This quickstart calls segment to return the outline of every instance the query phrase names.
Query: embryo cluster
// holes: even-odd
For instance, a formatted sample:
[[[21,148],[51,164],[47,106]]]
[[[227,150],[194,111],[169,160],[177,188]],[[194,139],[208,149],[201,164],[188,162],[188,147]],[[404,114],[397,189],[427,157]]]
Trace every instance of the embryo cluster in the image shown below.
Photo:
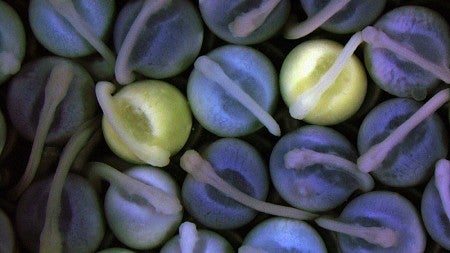
[[[449,140],[450,118],[450,30],[449,23],[450,3],[438,0],[159,0],[0,0],[0,252],[78,252],[124,253],[129,252],[195,253],[362,252],[446,252],[450,250],[450,173]]]

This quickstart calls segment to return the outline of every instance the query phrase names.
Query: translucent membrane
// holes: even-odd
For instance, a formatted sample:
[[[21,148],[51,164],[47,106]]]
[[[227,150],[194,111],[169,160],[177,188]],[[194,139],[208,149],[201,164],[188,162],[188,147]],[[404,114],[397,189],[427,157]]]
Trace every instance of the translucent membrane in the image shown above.
[[[115,90],[115,86],[111,83],[107,82],[99,82],[96,86],[96,91],[97,99],[104,114],[114,130],[127,147],[141,160],[146,163],[156,166],[166,166],[169,162],[170,152],[157,146],[149,146],[133,138],[126,130],[128,128],[123,121],[120,114],[115,111],[116,106],[112,98],[112,94]],[[157,161],[155,161],[155,157],[159,157]]]
[[[12,75],[16,73],[20,70],[21,64],[20,60],[13,54],[9,52],[3,51],[4,52],[0,52],[0,76],[3,75]]]
[[[29,185],[33,179],[35,175],[40,162],[46,139],[55,115],[58,106],[62,101],[66,95],[70,85],[74,77],[72,66],[67,63],[63,63],[55,66],[53,68],[45,88],[44,103],[40,113],[39,120],[30,155],[25,171],[17,185],[11,190],[10,195],[11,199],[17,199]]]
[[[199,71],[209,79],[213,81],[221,87],[228,94],[235,99],[251,112],[268,130],[272,135],[280,136],[281,132],[280,128],[278,124],[272,116],[267,112],[250,96],[234,81],[229,77],[228,77],[219,64],[214,61],[206,56],[201,56],[196,60],[194,64],[195,68]]]
[[[187,150],[180,159],[180,164],[183,169],[192,175],[195,180],[210,185],[218,190],[226,196],[246,206],[258,211],[273,215],[290,218],[301,220],[317,218],[317,215],[312,213],[306,212],[295,208],[277,205],[256,199],[240,191],[218,176],[210,163],[202,158],[195,150]]]
[[[194,253],[195,248],[196,244],[199,239],[198,234],[198,232],[194,223],[189,222],[185,222],[180,225],[179,229],[179,233],[180,237],[179,241],[181,252],[182,253]]]
[[[131,53],[134,48],[140,33],[144,30],[147,21],[151,16],[156,14],[162,9],[168,6],[171,2],[171,0],[146,0],[136,18],[132,24],[124,40],[118,53],[117,60],[115,67],[115,72],[116,80],[121,84],[127,84],[132,82],[135,78],[130,68],[128,63],[131,55]]]
[[[360,189],[366,192],[372,190],[374,186],[374,182],[372,178],[368,173],[364,173],[359,171],[356,164],[346,159],[336,155],[332,154],[323,153],[308,149],[294,149],[285,154],[284,160],[286,168],[295,169],[302,169],[306,167],[311,165],[318,164],[328,165],[332,168],[338,170],[342,170],[343,172],[351,174],[358,182]]]
[[[97,118],[84,124],[70,139],[64,148],[59,162],[50,188],[46,211],[44,226],[40,236],[40,252],[63,252],[63,239],[59,227],[59,219],[61,211],[62,194],[65,180],[73,162],[79,153],[92,135],[100,125],[100,120]]]
[[[289,24],[283,36],[288,39],[297,39],[305,36],[309,34],[315,30],[326,22],[333,16],[345,7],[351,0],[331,0],[326,6],[314,15],[310,17],[306,20],[301,23],[295,24]]]
[[[115,187],[119,189],[130,196],[139,196],[146,200],[148,204],[154,207],[157,212],[168,215],[176,214],[182,211],[182,206],[177,196],[168,193],[152,185],[147,184],[125,174],[106,164],[98,162],[91,162],[89,168],[89,180],[95,184],[93,185],[98,185],[99,178],[105,180]]]
[[[450,92],[450,88],[442,90],[435,95],[416,112],[391,133],[390,135],[381,142],[372,146],[368,151],[358,158],[357,163],[359,170],[366,172],[370,172],[379,168],[384,160],[394,147],[403,141],[411,130],[412,130],[432,114],[449,100]]]
[[[450,161],[445,159],[441,159],[436,163],[435,176],[435,184],[437,189],[445,212],[447,216],[449,223],[450,221],[450,189]]]
[[[270,253],[264,250],[259,248],[255,248],[251,246],[245,245],[241,246],[238,250],[238,253]]]
[[[279,3],[282,0],[263,0],[259,6],[247,12],[241,14],[236,17],[228,26],[231,33],[236,37],[246,37],[259,28],[265,21]]]
[[[91,46],[95,48],[98,53],[102,56],[109,65],[113,68],[115,64],[115,57],[113,53],[104,43],[92,30],[90,26],[77,11],[72,1],[70,0],[49,0],[49,3],[53,6],[55,11],[56,11],[61,15],[74,27],[77,32],[81,35],[89,42]]]
[[[320,227],[336,232],[363,239],[370,243],[374,244],[383,248],[387,248],[394,247],[398,245],[400,236],[398,232],[389,228],[383,227],[368,227],[362,226],[358,224],[350,224],[334,220],[334,219],[323,217],[316,219],[315,221]]]
[[[318,83],[308,90],[298,96],[297,97],[294,102],[289,108],[290,115],[294,118],[299,119],[303,119],[317,106],[322,95],[332,86],[346,64],[353,54],[357,47],[361,44],[362,40],[361,33],[356,33],[345,46],[329,70],[319,79]]]

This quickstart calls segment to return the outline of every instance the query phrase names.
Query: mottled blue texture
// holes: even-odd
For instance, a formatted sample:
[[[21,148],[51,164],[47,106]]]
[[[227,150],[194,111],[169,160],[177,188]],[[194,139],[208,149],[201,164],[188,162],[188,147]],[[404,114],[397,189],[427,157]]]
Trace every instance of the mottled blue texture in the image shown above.
[[[298,208],[310,211],[324,211],[332,209],[343,203],[358,187],[356,179],[349,173],[334,167],[328,165],[316,164],[300,169],[287,169],[284,162],[284,157],[290,150],[303,148],[325,153],[337,155],[351,161],[355,162],[358,155],[355,148],[351,144],[345,137],[336,131],[328,127],[312,126],[305,126],[283,136],[274,147],[270,159],[270,172],[272,181],[276,189],[284,200],[290,204]]]
[[[341,213],[339,220],[346,223],[355,224],[359,224],[363,226],[368,226],[386,227],[398,232],[399,238],[398,245],[390,248],[384,248],[370,243],[362,239],[338,233],[339,246],[343,253],[384,252],[388,253],[405,252],[415,253],[418,252],[424,252],[426,237],[417,211],[413,205],[405,198],[399,194],[393,192],[383,191],[375,191],[366,193],[357,197],[347,204]]]
[[[109,226],[117,239],[129,247],[135,249],[149,249],[154,248],[162,244],[176,233],[177,229],[181,222],[182,216],[182,212],[177,212],[169,215],[157,211],[155,207],[148,203],[146,199],[136,194],[129,194],[126,189],[111,185],[106,192],[104,204],[105,216]],[[160,169],[149,166],[136,166],[126,171],[125,174],[146,184],[151,185],[167,193],[179,198],[179,187],[168,173]]]
[[[383,15],[374,25],[385,33],[391,38],[413,50],[425,58],[441,66],[449,67],[450,42],[449,35],[449,27],[445,19],[436,12],[425,7],[413,6],[405,6],[395,9]],[[438,85],[439,81],[434,75],[412,62],[408,61],[392,52],[386,49],[376,48],[367,43],[365,50],[365,62],[368,72],[377,85],[387,92],[395,96],[413,98],[416,100],[424,100],[429,92]]]
[[[31,0],[29,10],[29,17],[30,25],[34,35],[43,46],[55,54],[67,57],[79,57],[88,55],[96,51],[76,30],[64,17],[59,14],[47,0]],[[110,0],[72,0],[73,3],[78,13],[89,26],[89,27],[94,34],[103,40],[107,36],[113,21],[115,10],[115,2]]]
[[[200,123],[204,127],[209,131],[221,137],[236,137],[246,135],[256,131],[263,126],[256,117],[247,109],[235,99],[229,95],[220,85],[207,78],[198,70],[194,69],[191,74],[188,82],[187,95],[193,113],[195,117]],[[226,45],[209,52],[207,56],[220,65],[224,72],[234,81],[266,111],[270,113],[274,111],[278,98],[277,74],[273,65],[267,57],[258,51],[249,47],[233,45]]]
[[[440,245],[450,251],[450,222],[444,210],[443,203],[441,199],[435,183],[435,178],[433,177],[427,185],[424,191],[421,202],[421,213],[424,224],[426,229],[432,238]]]
[[[98,106],[94,90],[94,82],[87,71],[80,65],[67,59],[56,57],[44,57],[27,63],[15,77],[10,81],[6,99],[8,114],[14,126],[22,136],[31,141],[34,139],[35,134],[44,101],[44,94],[48,79],[53,67],[64,62],[69,64],[73,67],[74,77],[68,90],[67,94],[56,110],[54,119],[47,137],[47,143],[60,144],[66,141],[77,129],[81,124],[94,117],[98,110]]]
[[[290,10],[290,1],[286,0],[281,0],[261,26],[247,36],[245,37],[237,37],[232,34],[228,26],[238,16],[260,6],[263,1],[259,0],[229,0],[225,1],[221,0],[211,0],[209,1],[200,1],[199,3],[200,11],[204,21],[210,30],[216,35],[222,39],[230,43],[244,45],[260,43],[272,37],[280,30],[287,20]]]
[[[320,27],[323,29],[334,33],[343,34],[356,32],[373,23],[378,16],[382,13],[386,4],[386,0],[352,0],[342,9],[334,15]],[[304,10],[308,16],[312,16],[324,8],[332,0],[300,0],[301,3]]]
[[[203,158],[210,162],[217,174],[230,184],[245,193],[257,199],[263,200],[267,197],[269,186],[267,168],[265,164],[256,149],[251,146],[247,143],[238,139],[230,138],[223,138],[209,145],[202,153]],[[244,225],[251,221],[256,215],[256,211],[226,197],[211,186],[195,181],[192,176],[188,175],[185,180],[182,187],[182,194],[183,204],[186,209],[194,218],[207,227],[217,229],[233,229]]]
[[[430,178],[434,170],[434,165],[436,161],[446,156],[448,152],[448,133],[438,115],[434,114],[421,123],[408,134],[405,139],[390,152],[379,168],[371,173],[377,180],[386,185],[400,187],[407,187],[417,185],[426,181]],[[376,106],[366,117],[363,121],[359,130],[357,143],[359,152],[363,155],[374,145],[382,141],[408,118],[420,108],[421,104],[411,99],[403,98],[395,98],[386,101]]]
[[[103,237],[105,228],[99,201],[97,194],[87,180],[75,174],[69,174],[65,182],[62,194],[61,207],[61,213],[59,221],[59,227],[62,233],[63,247],[63,252],[74,253],[93,252],[98,248]],[[48,177],[32,184],[23,194],[19,200],[17,207],[15,223],[18,236],[25,247],[32,252],[39,252],[39,247],[40,235],[44,225],[47,201],[53,177]]]
[[[274,217],[266,220],[253,227],[247,234],[244,239],[243,244],[255,248],[262,249],[268,252],[287,253],[307,252],[322,253],[326,253],[327,250],[322,239],[315,229],[305,222],[297,220],[278,217]]]
[[[203,40],[203,28],[201,19],[199,14],[190,1],[184,0],[175,0],[155,14],[149,17],[143,30],[139,32],[138,38],[133,46],[128,64],[130,69],[148,77],[161,79],[173,76],[180,73],[188,68],[193,62],[197,56],[201,48]],[[144,2],[143,0],[137,1],[130,1],[122,8],[117,18],[114,29],[114,45],[117,52],[119,52],[132,24],[138,16]]]

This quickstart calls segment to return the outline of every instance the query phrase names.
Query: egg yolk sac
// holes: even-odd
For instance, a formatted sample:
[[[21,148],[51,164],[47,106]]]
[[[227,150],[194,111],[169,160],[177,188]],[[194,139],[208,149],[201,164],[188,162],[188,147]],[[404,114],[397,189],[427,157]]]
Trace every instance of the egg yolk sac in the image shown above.
[[[26,40],[25,35],[25,30],[22,22],[16,11],[8,4],[1,0],[0,5],[0,75],[0,84],[1,84],[20,70],[23,59],[25,55]]]
[[[363,171],[369,172],[382,183],[390,186],[405,187],[417,185],[424,182],[430,178],[433,172],[434,164],[440,159],[446,157],[448,150],[448,134],[441,119],[434,111],[447,101],[449,96],[449,88],[438,93],[424,105],[412,99],[402,98],[393,98],[378,105],[366,116],[361,125],[358,135],[358,149],[362,155],[358,160],[358,168]]]
[[[196,225],[190,222],[185,222],[179,226],[179,234],[171,239],[161,248],[160,253],[207,253],[211,252],[224,253],[230,253],[234,252],[233,248],[227,240],[223,237],[217,233],[210,230],[203,229],[197,230]]]
[[[345,253],[350,252],[410,252],[414,253],[424,252],[426,244],[426,237],[417,211],[413,205],[404,197],[396,193],[385,191],[374,191],[362,194],[351,201],[345,206],[338,218],[321,217],[315,220],[320,227],[336,232],[341,252]]]
[[[450,80],[449,59],[450,50],[449,26],[443,17],[436,12],[425,7],[413,6],[404,6],[395,9],[383,15],[373,26],[382,31],[384,34],[395,42],[399,43],[399,47],[384,46],[380,47],[377,43],[369,42],[365,47],[365,60],[366,66],[371,77],[381,88],[389,93],[399,97],[408,97],[417,100],[424,100],[427,96],[427,94],[439,85],[439,78],[448,84]],[[425,60],[419,60],[418,57],[410,58],[398,53],[402,51],[401,47],[408,49]],[[430,72],[431,69],[437,69],[436,72]]]
[[[239,249],[239,252],[245,253],[258,252],[279,252],[283,253],[294,252],[312,252],[323,253],[327,252],[325,244],[320,236],[315,229],[303,221],[279,217],[272,217],[260,223],[251,229],[244,238],[242,245]]]
[[[61,205],[61,213],[59,219],[59,228],[62,234],[63,248],[63,252],[93,252],[98,248],[105,232],[104,222],[104,218],[101,211],[98,197],[95,191],[86,179],[74,174],[69,174],[65,182],[62,194]],[[43,228],[48,197],[52,180],[51,178],[46,178],[35,182],[24,192],[19,200],[17,207],[15,221],[15,226],[19,239],[28,250],[32,252],[39,252],[40,235]]]
[[[104,113],[103,130],[106,141],[112,151],[122,158],[133,163],[141,164],[145,163],[159,167],[165,167],[169,162],[170,156],[179,151],[187,141],[192,127],[191,113],[185,97],[177,88],[163,81],[151,80],[144,80],[125,86],[112,96],[116,88],[112,83],[104,82],[98,82],[96,89],[97,98]]]
[[[364,100],[366,94],[367,82],[364,68],[360,61],[353,55],[340,54],[342,51],[346,49],[336,42],[329,40],[319,39],[305,41],[293,49],[287,56],[281,67],[280,74],[280,89],[282,97],[285,103],[289,108],[289,112],[293,118],[300,119],[312,124],[325,125],[332,125],[340,123],[350,118],[360,107]],[[341,55],[345,55],[345,58],[337,57]]]
[[[196,58],[201,48],[203,37],[203,28],[200,16],[190,1],[184,0],[141,0],[128,2],[121,10],[116,21],[114,29],[114,45],[118,53],[115,71],[117,81],[122,84],[128,84],[135,80],[134,72],[141,74],[147,77],[160,79],[175,76],[188,68]]]
[[[202,17],[209,29],[216,35],[227,42],[235,44],[246,45],[260,43],[274,36],[282,27],[287,20],[290,9],[290,1],[286,0],[266,0],[258,1],[236,0],[229,1],[214,0],[210,1],[199,1],[199,6]]]
[[[426,229],[432,238],[440,245],[446,249],[450,250],[450,195],[449,187],[450,177],[450,161],[443,159],[436,163],[435,175],[431,179],[424,190],[421,202],[421,214]],[[438,189],[441,188],[441,191]]]
[[[308,17],[307,19],[300,23],[296,23],[292,22],[288,24],[285,33],[285,37],[289,39],[297,39],[308,35],[319,27],[325,30],[338,34],[343,34],[357,31],[372,23],[382,12],[386,4],[386,0],[377,1],[363,0],[345,0],[341,1],[329,0],[300,0],[301,4]]]
[[[196,61],[188,81],[187,96],[194,115],[201,125],[211,132],[222,137],[236,137],[250,134],[264,126],[274,135],[280,135],[280,129],[277,123],[270,114],[274,111],[278,98],[277,76],[274,66],[266,56],[254,49],[244,46],[228,45],[216,49],[204,56],[199,57]]]
[[[270,172],[272,181],[281,197],[294,207],[313,212],[330,210],[340,205],[349,198],[352,193],[359,189],[366,191],[373,189],[374,183],[370,175],[359,171],[355,163],[358,155],[355,149],[345,137],[333,129],[321,126],[305,126],[283,136],[274,147],[270,159]]]

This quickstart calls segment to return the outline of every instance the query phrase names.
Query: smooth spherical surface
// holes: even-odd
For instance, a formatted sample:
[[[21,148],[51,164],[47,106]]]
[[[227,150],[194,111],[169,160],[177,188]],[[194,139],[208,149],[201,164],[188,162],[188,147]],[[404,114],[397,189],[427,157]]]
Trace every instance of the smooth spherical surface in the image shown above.
[[[316,230],[305,222],[297,220],[278,217],[274,217],[266,220],[253,227],[245,237],[243,241],[242,245],[251,247],[257,249],[261,249],[267,252],[278,252],[282,253],[295,252],[312,252],[323,253],[327,252],[324,242]]]
[[[427,185],[424,191],[421,202],[421,215],[426,229],[432,238],[440,245],[450,251],[450,222],[448,217],[444,209],[443,202],[436,187],[434,176]]]
[[[113,248],[109,248],[96,252],[99,253],[134,253],[134,251],[123,248],[119,248],[115,247]]]
[[[222,39],[230,43],[245,45],[260,43],[274,36],[282,27],[286,22],[289,16],[290,6],[290,1],[286,0],[281,0],[264,20],[264,22],[251,32],[248,34],[237,34],[230,28],[230,24],[238,17],[258,8],[265,3],[269,1],[262,1],[258,2],[253,1],[231,0],[226,1],[220,0],[211,0],[209,1],[199,1],[199,6],[202,17],[205,23],[212,32]]]
[[[0,1],[0,84],[1,84],[20,69],[20,66],[25,55],[26,47],[26,39],[24,26],[18,14],[10,5],[3,1]]]
[[[429,180],[433,172],[435,163],[440,159],[445,157],[448,152],[448,133],[444,126],[442,121],[437,114],[433,114],[408,133],[404,140],[403,140],[391,150],[381,164],[379,168],[370,173],[383,184],[398,187],[407,187],[414,186]],[[377,105],[369,113],[364,119],[359,130],[357,142],[358,149],[361,154],[365,153],[374,145],[381,142],[398,127],[420,108],[421,103],[417,102],[412,99],[402,98],[394,98]]]
[[[392,10],[381,17],[374,25],[377,28],[384,32],[391,38],[417,53],[426,59],[440,66],[448,68],[449,64],[450,44],[449,27],[445,19],[436,12],[424,7],[414,6],[404,6]],[[395,96],[412,98],[416,100],[424,100],[430,92],[439,84],[439,80],[431,73],[425,70],[415,63],[407,60],[386,49],[374,47],[366,43],[365,52],[365,63],[368,71],[373,80],[385,91]]]
[[[305,126],[285,135],[277,142],[272,151],[270,159],[270,173],[273,184],[281,197],[291,205],[301,209],[315,212],[331,210],[344,202],[354,191],[358,189],[358,181],[349,173],[336,166],[318,163],[301,168],[287,168],[285,161],[285,155],[289,152],[295,149],[308,149],[325,153],[334,154],[351,161],[356,161],[357,155],[356,150],[344,136],[338,132],[330,128],[321,126]]]
[[[104,223],[99,201],[97,194],[88,181],[80,176],[73,174],[69,174],[65,182],[62,195],[61,206],[61,212],[59,220],[59,227],[62,235],[63,245],[63,252],[76,253],[86,252],[87,253],[95,251],[100,244],[105,232]],[[48,197],[52,181],[52,177],[34,182],[23,194],[19,200],[16,213],[15,226],[19,238],[25,247],[32,252],[39,252],[39,247],[40,235],[44,225]]]
[[[300,44],[290,51],[283,63],[280,72],[280,87],[281,95],[286,105],[291,108],[299,95],[305,92],[313,87],[332,65],[344,47],[336,42],[329,40],[310,40]],[[351,117],[360,107],[363,102],[366,93],[367,83],[364,67],[354,54],[345,65],[342,71],[333,83],[322,95],[316,106],[305,116],[304,120],[308,123],[322,125],[331,125],[339,123]]]
[[[254,132],[262,127],[261,122],[245,107],[237,100],[233,97],[223,88],[213,80],[211,80],[198,70],[194,68],[189,78],[187,89],[187,96],[194,115],[201,125],[211,132],[222,137],[236,137],[246,135]],[[207,56],[219,65],[228,77],[232,80],[267,112],[271,113],[275,108],[276,103],[278,99],[277,74],[273,65],[267,57],[258,51],[249,47],[244,46],[228,45],[216,49],[208,53]]]
[[[126,57],[126,68],[141,74],[147,77],[159,79],[175,76],[188,68],[193,62],[200,51],[203,40],[203,28],[202,21],[199,14],[190,1],[184,0],[180,0],[166,1],[160,10],[150,10],[155,12],[148,15],[136,34],[129,35],[130,29],[143,8],[145,1],[140,0],[138,1],[128,1],[121,10],[116,20],[114,31],[114,46],[120,57],[122,50],[131,50],[129,57]],[[124,46],[128,48],[123,48],[127,36],[134,36],[129,40],[133,42]],[[120,58],[119,56],[117,64],[122,64]]]
[[[162,244],[174,234],[180,223],[183,215],[182,211],[172,214],[164,214],[159,212],[142,197],[129,194],[124,190],[111,185],[106,193],[104,206],[105,214],[108,223],[115,236],[123,243],[129,247],[136,249],[149,249],[154,248]],[[169,174],[159,169],[147,166],[141,166],[139,167],[134,167],[127,171],[126,174],[146,184],[151,185],[165,192],[174,196],[179,196],[179,187]]]
[[[230,253],[234,252],[233,248],[227,240],[223,237],[217,233],[209,230],[202,229],[197,231],[197,235],[198,237],[193,252],[198,253]],[[160,253],[180,253],[184,252],[180,246],[180,234],[171,239],[161,248]]]
[[[384,248],[370,243],[362,239],[342,234],[338,234],[339,245],[343,253],[376,252],[388,252],[392,253],[401,252],[406,252],[415,253],[424,252],[426,243],[426,237],[417,211],[413,205],[405,198],[399,194],[385,191],[374,191],[358,196],[346,205],[339,217],[339,221],[352,224],[359,224],[366,227],[375,226],[388,228],[397,232],[398,238],[397,245],[388,248]]]
[[[90,44],[72,25],[69,21],[56,11],[52,4],[47,0],[31,0],[29,10],[29,22],[34,35],[45,48],[57,55],[67,57],[79,57],[91,54],[96,50]],[[72,0],[74,6],[77,12],[88,26],[89,30],[100,39],[105,38],[111,25],[115,10],[115,5],[114,1],[106,0]]]
[[[67,93],[62,101],[58,106],[46,140],[47,143],[56,144],[64,143],[83,123],[94,117],[98,111],[98,105],[94,90],[94,82],[88,72],[80,65],[70,60],[64,58],[51,56],[41,58],[31,61],[24,65],[21,70],[9,83],[6,100],[8,114],[14,126],[23,137],[31,142],[35,137],[36,131],[45,99],[45,88],[48,84],[49,77],[53,69],[59,65],[68,64],[73,72],[73,78],[70,83]]]
[[[147,147],[157,146],[173,155],[182,148],[188,139],[192,125],[192,119],[190,110],[186,99],[182,93],[172,85],[162,81],[154,80],[146,80],[130,84],[124,87],[112,97],[116,112],[118,113],[117,117],[126,125],[125,131],[132,136],[133,140]],[[113,128],[108,120],[104,117],[102,122],[104,136],[110,148],[119,156],[124,159],[138,164],[143,163],[132,151],[129,147],[125,145]],[[155,156],[155,162],[154,166],[163,166],[167,165],[156,161],[160,158]]]
[[[371,24],[383,11],[387,0],[379,0],[375,1],[369,0],[352,0],[343,8],[334,15],[320,27],[323,29],[335,33],[342,34],[356,32]],[[302,7],[308,16],[313,16],[331,2],[333,0],[301,0]]]
[[[216,172],[220,177],[233,186],[244,193],[260,200],[264,200],[267,196],[268,190],[268,177],[266,167],[261,157],[254,147],[245,142],[238,139],[230,138],[224,138],[216,141],[209,145],[202,153],[203,158],[211,163]],[[198,221],[202,224],[210,228],[219,229],[230,229],[240,227],[251,221],[256,216],[256,211],[239,203],[232,199],[227,197],[221,192],[209,185],[196,181],[192,176],[188,175],[185,179],[182,188],[182,194],[183,204],[187,211]]]

